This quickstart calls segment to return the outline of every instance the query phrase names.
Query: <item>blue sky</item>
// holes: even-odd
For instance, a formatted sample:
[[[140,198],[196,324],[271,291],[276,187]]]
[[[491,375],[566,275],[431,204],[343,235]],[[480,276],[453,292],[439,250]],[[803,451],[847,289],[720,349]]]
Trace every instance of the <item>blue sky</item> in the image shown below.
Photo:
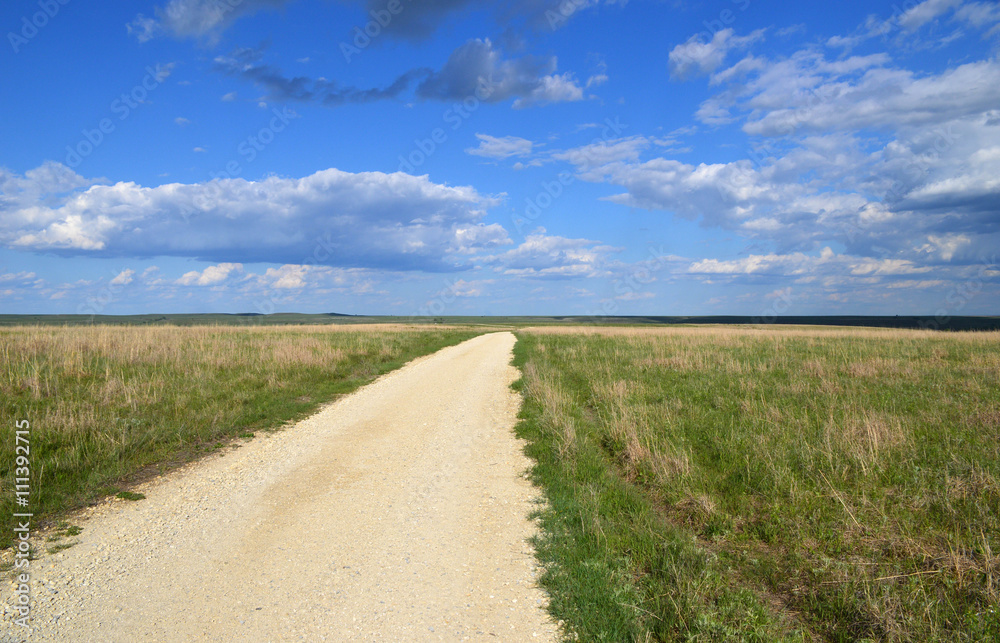
[[[0,80],[0,313],[335,312],[358,314],[741,314],[769,318],[777,314],[1000,314],[1000,4],[957,0],[815,3],[721,0],[686,3],[648,0],[170,0],[102,3],[100,12],[79,0],[5,2],[0,10]]]

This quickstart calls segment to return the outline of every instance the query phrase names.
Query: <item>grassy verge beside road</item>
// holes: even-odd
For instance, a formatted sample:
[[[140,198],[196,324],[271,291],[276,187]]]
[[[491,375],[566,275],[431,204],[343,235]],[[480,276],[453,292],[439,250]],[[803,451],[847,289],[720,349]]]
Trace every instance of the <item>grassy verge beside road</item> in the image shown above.
[[[542,582],[553,595],[551,610],[582,641],[706,640],[1000,641],[1000,333],[943,334],[921,331],[720,328],[650,329],[550,329],[521,331],[516,351],[525,403],[519,428],[537,465],[533,474],[548,496],[538,548],[547,570]]]
[[[231,439],[274,428],[308,414],[337,395],[347,393],[411,359],[480,334],[482,329],[355,325],[311,327],[17,327],[0,329],[2,454],[0,458],[0,547],[10,544],[14,511],[15,421],[30,421],[31,473],[30,507],[37,521],[111,493],[137,475],[155,473],[225,445]]]

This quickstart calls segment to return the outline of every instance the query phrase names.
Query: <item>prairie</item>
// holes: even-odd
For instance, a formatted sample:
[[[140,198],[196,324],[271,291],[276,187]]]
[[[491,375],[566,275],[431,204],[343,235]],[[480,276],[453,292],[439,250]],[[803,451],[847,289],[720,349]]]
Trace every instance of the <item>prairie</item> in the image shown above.
[[[543,530],[537,542],[555,617],[565,622],[569,636],[588,641],[708,640],[953,641],[1000,641],[1000,333],[940,333],[912,330],[732,327],[658,328],[522,328],[516,351],[525,403],[519,431],[536,463],[532,476],[545,489],[548,504],[539,511]]]
[[[30,422],[30,506],[37,522],[120,490],[136,478],[159,473],[198,456],[251,437],[254,431],[274,429],[314,411],[319,405],[352,390],[411,359],[480,334],[483,330],[387,325],[210,327],[144,326],[0,327],[0,422],[4,428],[0,478],[4,481],[0,502],[0,546],[9,545],[14,511],[15,422]]]

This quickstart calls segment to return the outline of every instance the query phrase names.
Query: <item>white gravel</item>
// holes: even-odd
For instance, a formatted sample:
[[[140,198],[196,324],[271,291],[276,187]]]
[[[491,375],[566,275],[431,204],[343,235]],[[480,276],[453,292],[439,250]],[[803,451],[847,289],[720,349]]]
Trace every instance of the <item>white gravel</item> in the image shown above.
[[[546,597],[534,583],[539,570],[527,540],[535,528],[526,517],[539,495],[524,476],[529,464],[512,432],[520,399],[508,387],[518,373],[509,363],[515,339],[511,333],[492,333],[417,360],[285,430],[259,436],[239,448],[186,467],[138,488],[148,499],[139,502],[113,501],[79,513],[69,520],[85,529],[71,549],[32,562],[31,636],[12,624],[12,587],[4,581],[0,641],[148,641],[553,641],[558,629],[544,611]]]

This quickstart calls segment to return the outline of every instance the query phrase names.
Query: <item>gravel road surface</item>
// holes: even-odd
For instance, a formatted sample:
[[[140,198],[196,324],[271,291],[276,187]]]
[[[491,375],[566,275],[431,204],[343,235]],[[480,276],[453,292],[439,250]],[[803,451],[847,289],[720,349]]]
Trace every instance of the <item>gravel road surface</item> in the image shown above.
[[[196,463],[139,487],[146,500],[107,502],[70,518],[84,529],[73,547],[32,562],[32,634],[12,624],[10,584],[5,580],[0,641],[147,641],[555,641],[557,628],[544,611],[546,597],[534,583],[539,572],[527,539],[535,528],[526,517],[539,495],[523,476],[529,464],[512,432],[519,401],[509,386],[518,373],[509,363],[515,336],[505,332],[481,336],[408,364],[287,429],[258,436],[238,448]]]

